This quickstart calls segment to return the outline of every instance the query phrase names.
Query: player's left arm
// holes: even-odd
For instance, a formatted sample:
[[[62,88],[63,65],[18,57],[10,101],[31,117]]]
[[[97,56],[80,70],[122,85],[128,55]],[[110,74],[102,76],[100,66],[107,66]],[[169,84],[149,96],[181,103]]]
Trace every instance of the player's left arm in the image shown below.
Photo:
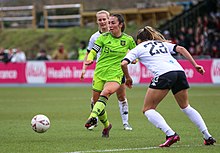
[[[190,61],[190,62],[195,68],[199,73],[203,75],[205,72],[204,68],[203,67],[203,66],[197,64],[196,62],[190,54],[184,47],[180,46],[176,46],[176,52],[178,52],[184,56],[184,57]]]

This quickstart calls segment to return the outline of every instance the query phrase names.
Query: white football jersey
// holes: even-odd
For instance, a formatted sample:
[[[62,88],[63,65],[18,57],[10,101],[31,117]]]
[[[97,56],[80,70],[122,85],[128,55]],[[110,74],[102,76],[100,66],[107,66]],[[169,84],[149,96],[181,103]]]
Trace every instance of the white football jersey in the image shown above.
[[[176,44],[168,43],[169,42],[153,41],[145,41],[136,46],[136,47],[128,52],[124,59],[128,59],[130,62],[136,59],[140,59],[138,60],[147,67],[154,75],[155,76],[159,76],[167,72],[172,71],[176,71],[181,70],[179,71],[184,71],[182,67],[177,61],[171,54],[176,53],[175,50]]]
[[[87,49],[89,51],[93,48],[94,44],[97,39],[101,34],[100,30],[99,32],[98,30],[97,32],[93,34],[90,38]],[[101,51],[97,53],[97,61],[100,56],[101,52]]]

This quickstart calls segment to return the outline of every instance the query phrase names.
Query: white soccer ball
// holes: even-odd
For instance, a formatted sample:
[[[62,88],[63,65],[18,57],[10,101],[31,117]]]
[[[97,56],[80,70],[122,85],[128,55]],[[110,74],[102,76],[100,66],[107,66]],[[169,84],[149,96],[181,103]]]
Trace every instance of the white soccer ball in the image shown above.
[[[43,133],[47,131],[49,129],[50,125],[50,121],[47,116],[41,114],[37,114],[39,115],[34,116],[31,121],[31,125],[33,130],[38,133]]]

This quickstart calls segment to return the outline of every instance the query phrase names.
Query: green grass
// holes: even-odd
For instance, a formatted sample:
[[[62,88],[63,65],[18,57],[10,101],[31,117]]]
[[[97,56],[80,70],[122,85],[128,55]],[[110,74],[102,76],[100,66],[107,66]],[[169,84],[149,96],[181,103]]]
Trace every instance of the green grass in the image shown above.
[[[220,145],[217,144],[220,139],[220,124],[219,120],[220,114],[220,86],[192,87],[189,91],[189,97],[191,105],[199,111],[203,117],[208,127],[210,132],[217,140],[216,146],[204,146],[201,133],[180,110],[174,100],[172,94],[169,94],[158,107],[158,111],[162,114],[171,127],[181,136],[181,141],[169,148],[162,149],[157,147],[160,143],[164,142],[165,138],[164,134],[158,129],[148,122],[147,118],[142,114],[141,110],[143,103],[143,99],[146,91],[146,87],[135,87],[127,92],[129,101],[130,113],[130,123],[133,127],[133,131],[124,131],[122,125],[117,102],[115,95],[110,98],[107,108],[108,116],[113,125],[109,139],[101,138],[102,127],[101,122],[95,130],[91,131],[86,130],[84,126],[90,111],[90,105],[91,87],[48,87],[44,88],[40,87],[0,87],[0,93],[1,97],[0,102],[0,153],[59,153],[80,151],[95,152],[109,150],[109,152],[126,152],[130,153],[134,152],[141,153],[147,152],[156,153],[178,152],[183,153],[205,153],[209,152],[216,153],[220,153]],[[41,113],[47,115],[51,122],[51,127],[46,133],[40,134],[34,132],[31,128],[30,123],[33,116]]]

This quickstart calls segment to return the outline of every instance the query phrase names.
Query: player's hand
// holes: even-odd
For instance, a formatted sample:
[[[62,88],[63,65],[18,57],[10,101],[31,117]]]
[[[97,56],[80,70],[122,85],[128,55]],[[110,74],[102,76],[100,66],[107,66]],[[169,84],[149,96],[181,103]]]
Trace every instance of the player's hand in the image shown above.
[[[204,68],[202,68],[204,67],[200,65],[196,65],[195,67],[198,72],[203,75],[205,72]]]
[[[85,61],[85,65],[90,65],[94,62],[91,60],[87,60],[89,61]]]
[[[132,88],[133,82],[133,80],[129,77],[130,78],[126,78],[126,80],[125,84],[128,88]]]
[[[80,78],[80,80],[83,80],[84,78],[84,76],[86,72],[86,70],[82,70]]]

